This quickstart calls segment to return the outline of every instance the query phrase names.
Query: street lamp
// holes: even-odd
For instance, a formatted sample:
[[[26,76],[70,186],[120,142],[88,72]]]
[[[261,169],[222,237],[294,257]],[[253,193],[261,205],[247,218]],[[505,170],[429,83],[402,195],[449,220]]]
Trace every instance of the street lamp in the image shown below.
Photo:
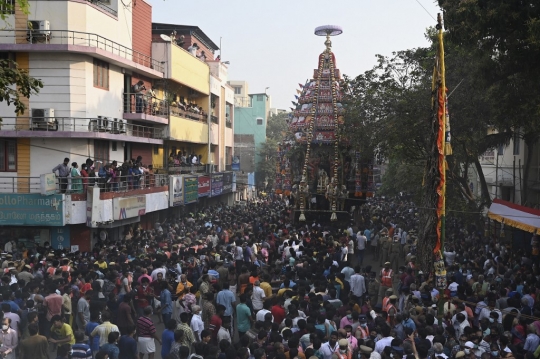
[[[271,87],[266,87],[265,90],[265,95],[267,95],[267,90]]]

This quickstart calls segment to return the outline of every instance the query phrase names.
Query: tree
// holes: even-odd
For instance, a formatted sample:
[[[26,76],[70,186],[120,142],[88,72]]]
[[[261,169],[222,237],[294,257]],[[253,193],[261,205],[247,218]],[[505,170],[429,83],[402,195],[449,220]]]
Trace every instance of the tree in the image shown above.
[[[267,180],[269,185],[273,185],[276,173],[276,168],[278,157],[278,149],[279,143],[284,137],[285,131],[287,131],[287,122],[289,118],[289,113],[280,113],[282,114],[273,115],[267,120],[266,137],[266,142],[262,144],[261,148],[259,151],[260,161],[257,165],[257,180],[259,183]]]
[[[29,5],[28,0],[18,0],[14,1],[10,0],[0,0],[0,8],[4,11],[0,12],[0,17],[3,21],[4,20],[6,19],[8,15],[14,13],[17,6],[18,6],[21,11],[25,14],[29,14]]]
[[[522,196],[522,203],[525,202],[530,182],[529,176],[534,147],[540,138],[540,111],[538,105],[540,90],[536,82],[540,76],[540,64],[537,59],[540,55],[540,8],[537,3],[529,1],[483,0],[458,1],[448,0],[439,0],[439,5],[444,9],[445,23],[450,39],[460,47],[473,54],[479,70],[473,75],[481,82],[484,90],[492,100],[492,127],[502,133],[509,133],[518,130],[527,147]]]
[[[0,60],[0,102],[6,101],[8,105],[14,105],[16,114],[23,114],[26,109],[25,103],[21,100],[21,96],[28,98],[32,95],[37,94],[43,86],[42,81],[29,76],[28,71],[19,68],[17,63],[10,60]]]
[[[43,83],[39,80],[29,76],[28,71],[20,68],[17,63],[11,60],[0,60],[0,102],[4,101],[9,105],[14,105],[14,112],[19,115],[24,113],[26,109],[25,103],[21,100],[21,96],[27,98],[39,92],[39,89],[43,87]],[[28,0],[0,0],[0,8],[3,10],[0,14],[0,19],[5,20],[9,14],[14,13],[17,6],[24,14],[29,14],[29,5]]]

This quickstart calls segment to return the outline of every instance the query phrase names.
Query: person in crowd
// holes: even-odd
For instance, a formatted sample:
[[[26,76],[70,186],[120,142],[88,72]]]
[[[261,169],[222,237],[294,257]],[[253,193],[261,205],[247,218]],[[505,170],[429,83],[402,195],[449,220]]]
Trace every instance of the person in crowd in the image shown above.
[[[24,258],[18,251],[16,242],[4,246],[10,253],[0,254],[4,272],[0,277],[0,290],[6,335],[20,326],[14,324],[18,315],[22,331],[16,358],[47,358],[47,339],[58,348],[58,356],[66,356],[80,344],[78,332],[86,330],[97,342],[96,357],[106,355],[111,358],[169,357],[174,358],[257,358],[280,359],[309,358],[326,359],[375,358],[488,359],[533,359],[540,356],[540,269],[532,251],[514,244],[510,251],[501,239],[460,217],[447,216],[446,238],[441,250],[445,274],[423,267],[418,254],[418,207],[402,198],[374,198],[359,206],[345,223],[318,220],[298,224],[291,220],[291,205],[274,193],[241,206],[214,204],[168,215],[153,225],[147,221],[127,225],[120,231],[103,229],[98,232],[89,253],[54,249],[49,246],[27,247]],[[357,261],[357,251],[358,237],[376,258],[364,255],[362,265]],[[155,354],[155,341],[164,338],[161,353]],[[164,333],[157,323],[161,316],[167,329]],[[69,305],[75,323],[69,324]],[[539,243],[535,234],[530,243]],[[378,240],[378,253],[372,245]],[[5,337],[3,351],[9,348]]]

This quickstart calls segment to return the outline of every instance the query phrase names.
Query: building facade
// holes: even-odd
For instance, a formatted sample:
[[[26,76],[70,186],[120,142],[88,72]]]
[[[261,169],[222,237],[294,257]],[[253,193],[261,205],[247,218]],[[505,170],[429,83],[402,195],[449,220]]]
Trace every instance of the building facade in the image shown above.
[[[257,165],[262,159],[260,153],[263,145],[266,141],[266,133],[267,123],[271,105],[270,98],[266,93],[254,94],[249,94],[245,99],[242,93],[235,96],[234,118],[236,123],[234,133],[236,135],[253,135],[255,147],[254,148],[255,170]],[[230,81],[229,84],[237,93],[239,87],[242,86],[242,91],[247,88],[247,84],[242,81]],[[246,106],[239,106],[240,104]]]
[[[201,198],[192,196],[180,205],[197,205],[200,201],[227,200],[232,184],[232,174],[223,174],[231,160],[234,146],[233,123],[234,90],[227,85],[227,70],[224,64],[214,60],[213,53],[217,48],[198,27],[187,40],[199,41],[208,52],[206,58],[192,54],[172,41],[165,41],[152,25],[152,7],[145,0],[124,4],[119,0],[112,0],[108,3],[77,0],[40,1],[30,0],[30,14],[25,14],[17,6],[13,14],[7,14],[0,40],[0,54],[5,58],[13,59],[32,76],[43,81],[44,86],[37,95],[25,100],[28,110],[23,114],[15,116],[14,109],[0,102],[0,115],[3,119],[0,137],[0,231],[4,236],[26,241],[52,242],[57,247],[75,246],[81,250],[89,250],[98,233],[106,230],[111,237],[120,237],[127,225],[137,222],[147,228],[164,216],[179,210],[170,198],[169,183],[189,174],[188,184],[198,180],[199,176],[208,177],[216,190]],[[76,162],[80,171],[90,158],[96,175],[115,164],[117,169],[111,177],[77,179],[71,163]],[[174,151],[200,155],[200,165],[181,166],[168,156]],[[76,177],[62,178],[51,177],[52,170],[65,159],[69,158],[68,167]],[[139,176],[127,168],[128,161],[140,159],[146,172]],[[188,108],[180,106],[181,97],[193,107]]]

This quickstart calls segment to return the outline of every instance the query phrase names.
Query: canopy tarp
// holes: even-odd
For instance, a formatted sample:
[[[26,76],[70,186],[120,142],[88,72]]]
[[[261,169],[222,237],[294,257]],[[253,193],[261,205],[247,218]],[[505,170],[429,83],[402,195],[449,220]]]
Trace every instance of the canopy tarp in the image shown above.
[[[490,207],[488,213],[488,217],[509,226],[517,228],[527,232],[536,233],[540,233],[540,210],[535,209],[519,205],[509,202],[497,199],[494,199]]]

